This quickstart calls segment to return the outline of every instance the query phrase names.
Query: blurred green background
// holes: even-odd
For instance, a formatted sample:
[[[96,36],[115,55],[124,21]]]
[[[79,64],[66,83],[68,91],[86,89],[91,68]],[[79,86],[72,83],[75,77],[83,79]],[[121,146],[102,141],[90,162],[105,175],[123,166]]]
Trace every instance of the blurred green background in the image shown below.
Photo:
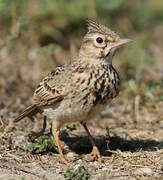
[[[33,64],[33,62],[40,58],[42,61],[39,67],[43,71],[51,70],[56,64],[61,64],[67,60],[69,61],[70,57],[76,55],[80,45],[83,36],[86,31],[86,19],[96,19],[118,33],[123,37],[127,37],[133,39],[135,42],[122,49],[115,57],[114,63],[120,73],[122,81],[122,86],[127,93],[133,95],[138,93],[145,95],[145,99],[151,97],[158,102],[163,101],[163,95],[162,91],[163,87],[163,18],[163,0],[138,0],[134,1],[128,0],[83,0],[79,1],[71,0],[0,0],[0,50],[7,48],[7,51],[17,65],[21,68],[26,65],[27,62]],[[6,71],[1,69],[1,72],[5,77]],[[35,57],[30,54],[35,50]],[[23,76],[21,70],[20,71],[20,76]]]

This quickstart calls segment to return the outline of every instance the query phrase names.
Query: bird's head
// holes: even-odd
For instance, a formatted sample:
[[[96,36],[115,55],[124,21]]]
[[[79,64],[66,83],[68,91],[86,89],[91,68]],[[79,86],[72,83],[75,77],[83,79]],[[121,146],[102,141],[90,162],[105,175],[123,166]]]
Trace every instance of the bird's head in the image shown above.
[[[106,59],[111,62],[112,60],[113,55],[115,54],[115,50],[124,44],[133,41],[129,39],[120,38],[119,35],[112,31],[108,28],[103,25],[97,23],[97,22],[90,20],[88,22],[88,31],[86,35],[84,37],[81,47],[79,55],[82,57],[86,57],[92,59],[99,60],[104,60]]]

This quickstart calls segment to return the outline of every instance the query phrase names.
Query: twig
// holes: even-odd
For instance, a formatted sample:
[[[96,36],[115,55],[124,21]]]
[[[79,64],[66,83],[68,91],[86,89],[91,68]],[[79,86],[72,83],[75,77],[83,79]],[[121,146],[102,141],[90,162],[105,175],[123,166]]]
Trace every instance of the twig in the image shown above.
[[[0,168],[4,168],[8,169],[12,171],[20,171],[24,173],[33,175],[37,177],[42,178],[42,177],[37,174],[25,169],[21,168],[17,166],[9,165],[3,164],[5,163],[0,163]]]

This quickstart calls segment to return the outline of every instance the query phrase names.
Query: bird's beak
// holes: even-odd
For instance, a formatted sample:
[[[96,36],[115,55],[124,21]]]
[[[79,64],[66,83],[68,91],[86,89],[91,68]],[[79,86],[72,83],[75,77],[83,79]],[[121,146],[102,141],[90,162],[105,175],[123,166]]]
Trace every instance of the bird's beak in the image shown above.
[[[120,38],[118,41],[113,44],[112,48],[117,48],[127,43],[133,42],[133,40],[124,38]]]

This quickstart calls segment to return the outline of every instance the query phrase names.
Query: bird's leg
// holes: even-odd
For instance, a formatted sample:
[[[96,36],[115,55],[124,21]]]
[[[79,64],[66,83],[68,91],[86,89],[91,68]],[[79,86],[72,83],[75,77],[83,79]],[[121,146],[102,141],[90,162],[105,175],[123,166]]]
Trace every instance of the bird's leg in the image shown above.
[[[55,128],[53,126],[52,131],[53,135],[55,139],[55,141],[57,145],[59,152],[61,161],[64,163],[69,166],[70,164],[65,158],[63,154],[60,142],[59,135],[59,131]]]
[[[47,118],[48,117],[44,116],[43,123],[43,127],[40,132],[34,132],[32,131],[30,135],[31,136],[38,137],[42,135],[43,135],[44,131],[45,133],[46,126],[46,122]]]
[[[81,123],[86,131],[89,139],[93,147],[92,151],[90,155],[93,156],[93,160],[97,158],[101,161],[102,161],[102,157],[99,151],[97,146],[96,146],[92,136],[91,135],[87,127],[86,123],[82,123],[81,121]]]

